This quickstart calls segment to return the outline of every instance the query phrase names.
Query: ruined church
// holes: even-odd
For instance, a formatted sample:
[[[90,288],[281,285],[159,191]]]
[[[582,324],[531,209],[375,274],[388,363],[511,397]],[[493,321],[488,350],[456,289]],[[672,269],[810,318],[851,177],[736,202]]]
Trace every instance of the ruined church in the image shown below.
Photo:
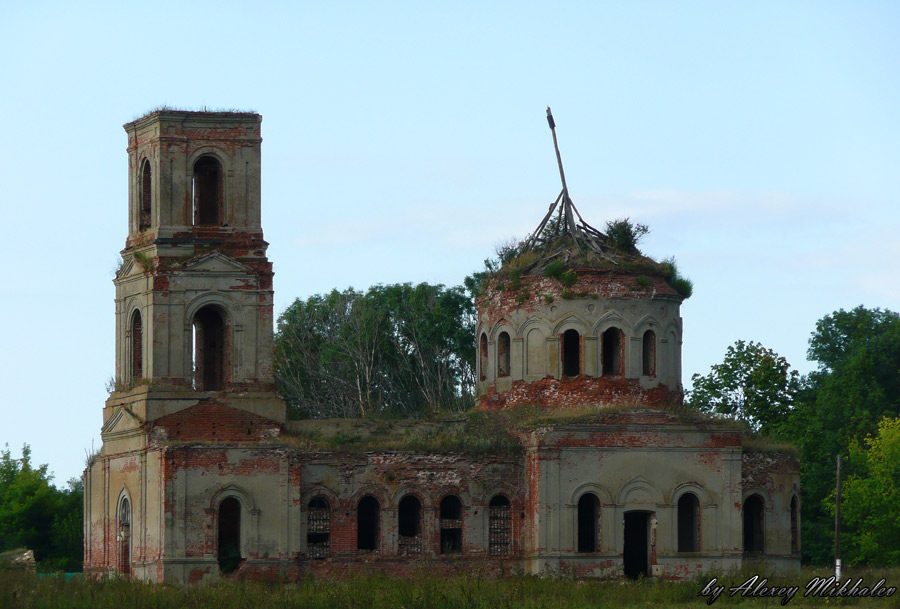
[[[103,409],[102,448],[85,469],[84,570],[89,576],[123,576],[151,582],[200,582],[224,577],[289,579],[380,571],[400,576],[413,573],[564,574],[580,577],[644,576],[682,579],[758,561],[766,573],[799,570],[800,466],[793,454],[762,445],[733,423],[702,417],[681,408],[682,295],[673,287],[670,268],[606,248],[606,236],[577,218],[564,185],[555,234],[537,231],[519,254],[484,283],[476,302],[477,416],[406,422],[290,421],[273,378],[273,272],[261,226],[261,115],[248,113],[159,110],[126,124],[128,164],[128,234],[115,280],[115,385]],[[479,421],[511,421],[515,412],[525,412],[496,445],[467,443]],[[455,433],[459,443],[403,446],[402,437],[423,430],[432,436]],[[350,449],[339,444],[349,426],[367,440]]]

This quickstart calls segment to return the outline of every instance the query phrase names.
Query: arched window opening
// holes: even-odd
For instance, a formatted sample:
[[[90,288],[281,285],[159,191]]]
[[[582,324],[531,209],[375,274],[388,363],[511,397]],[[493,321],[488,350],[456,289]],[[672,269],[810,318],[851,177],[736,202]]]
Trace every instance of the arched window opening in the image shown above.
[[[227,357],[225,325],[224,319],[217,308],[213,306],[205,306],[195,314],[193,322],[194,334],[193,338],[194,358],[195,389],[202,391],[214,391],[223,389],[226,381],[225,373]]]
[[[129,500],[127,498],[123,498],[120,505],[119,514],[118,551],[118,574],[125,576],[130,576],[131,572],[131,512]]]
[[[792,554],[798,554],[800,550],[799,545],[799,507],[797,497],[793,496],[790,504],[791,518],[790,524],[791,528],[791,550]]]
[[[145,159],[142,164],[141,171],[140,207],[139,222],[139,230],[143,231],[150,228],[151,224],[151,206],[152,172],[149,160]]]
[[[380,507],[377,499],[371,496],[365,496],[360,501],[358,505],[357,516],[357,546],[358,550],[373,551],[377,549],[378,543],[378,538],[380,514]]]
[[[398,547],[400,555],[420,555],[422,550],[421,535],[422,528],[421,519],[421,504],[418,498],[413,495],[407,495],[401,499],[398,508]]]
[[[624,344],[622,331],[617,328],[610,328],[602,333],[602,373],[605,375],[619,375],[624,374],[622,352]]]
[[[486,334],[482,333],[480,340],[479,358],[480,378],[483,381],[487,379],[488,361],[488,342]]]
[[[139,311],[135,310],[132,315],[131,324],[131,379],[133,384],[144,377],[143,368],[142,333],[142,319]]]
[[[498,339],[498,377],[508,377],[510,374],[510,335],[506,332],[501,332]]]
[[[563,365],[563,375],[569,377],[577,376],[580,372],[580,335],[576,330],[571,329],[564,332],[563,337],[562,353]]]
[[[686,493],[679,498],[677,509],[678,535],[678,552],[699,552],[699,501],[693,493]]]
[[[511,553],[511,505],[509,499],[502,495],[496,495],[491,500],[489,504],[489,552],[490,556],[498,557],[507,556]]]
[[[241,504],[235,497],[229,497],[220,502],[218,514],[218,553],[217,558],[220,569],[223,574],[228,574],[236,571],[242,562],[240,538],[241,518]]]
[[[330,555],[330,506],[327,500],[321,497],[316,497],[309,502],[307,510],[307,555],[314,559],[324,559]]]
[[[764,552],[764,500],[758,495],[752,495],[744,501],[743,512],[744,552],[746,554]]]
[[[642,347],[642,374],[645,376],[656,376],[656,338],[655,334],[652,330],[648,330],[643,334]]]
[[[578,538],[577,551],[581,553],[598,552],[598,538],[600,506],[598,497],[592,493],[585,493],[579,500],[577,510],[578,517],[577,526]]]
[[[441,500],[440,507],[440,554],[447,554],[460,553],[462,550],[462,504],[460,499],[454,495],[448,495]]]
[[[194,165],[192,186],[193,190],[193,225],[209,226],[222,225],[222,209],[222,169],[218,160],[210,156],[203,156]]]

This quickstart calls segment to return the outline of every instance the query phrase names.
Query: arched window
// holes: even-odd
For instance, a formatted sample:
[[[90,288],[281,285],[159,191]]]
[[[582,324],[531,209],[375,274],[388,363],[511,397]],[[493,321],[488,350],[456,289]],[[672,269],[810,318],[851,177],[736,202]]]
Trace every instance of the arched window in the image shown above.
[[[129,576],[131,572],[131,512],[129,500],[127,498],[123,498],[120,504],[119,513],[118,555],[118,571],[120,575]]]
[[[500,333],[498,340],[498,377],[508,377],[510,374],[510,336],[506,331]]]
[[[605,375],[624,375],[623,358],[622,352],[624,347],[623,334],[621,330],[613,327],[603,332],[602,337],[602,373]]]
[[[579,500],[577,510],[578,519],[577,524],[578,539],[577,550],[581,553],[598,552],[598,538],[600,506],[598,497],[592,493],[584,493]]]
[[[193,189],[193,225],[210,226],[221,225],[223,216],[222,169],[218,160],[210,156],[203,156],[194,164],[192,185]]]
[[[679,499],[677,509],[678,533],[678,552],[695,552],[699,551],[699,501],[694,493],[685,493]]]
[[[223,574],[228,574],[237,570],[242,560],[240,539],[241,517],[241,505],[236,497],[228,497],[220,503],[218,513],[218,552],[217,557],[219,566]]]
[[[507,556],[511,553],[511,505],[509,499],[502,495],[496,495],[491,500],[489,504],[489,552],[490,556],[498,557]]]
[[[796,496],[793,496],[790,503],[791,519],[790,523],[791,529],[791,550],[792,554],[796,554],[800,552],[799,543],[799,504]]]
[[[748,554],[753,553],[764,553],[764,500],[758,495],[752,495],[745,500],[743,508],[744,553]]]
[[[149,160],[145,159],[142,164],[140,175],[140,185],[141,183],[140,197],[139,230],[143,231],[150,228],[151,224],[151,208],[152,176],[151,166]]]
[[[562,355],[563,373],[564,376],[572,377],[580,374],[580,336],[577,330],[571,329],[563,333]]]
[[[487,379],[488,361],[488,340],[486,334],[482,333],[480,340],[479,358],[480,372],[480,380],[484,381]]]
[[[422,529],[421,520],[421,503],[418,498],[413,495],[406,495],[400,500],[398,508],[398,547],[400,555],[421,555],[421,533]]]
[[[307,510],[307,554],[310,558],[319,559],[327,558],[330,553],[330,507],[328,501],[322,497],[315,497],[309,502]]]
[[[226,325],[222,315],[217,307],[208,305],[201,308],[194,316],[193,322],[194,334],[193,338],[195,387],[198,391],[214,391],[223,389],[226,382],[226,364],[228,360],[226,344]]]
[[[462,551],[462,504],[460,499],[454,495],[448,495],[441,500],[440,507],[440,553],[445,554],[458,553]]]
[[[656,335],[652,330],[648,330],[643,334],[642,347],[642,374],[645,376],[656,376]]]
[[[131,322],[131,380],[133,384],[144,377],[143,369],[142,334],[142,319],[139,311],[135,310],[132,315]]]
[[[374,497],[367,495],[361,499],[358,505],[357,516],[357,550],[373,551],[377,549],[378,543],[379,524],[380,516],[380,507],[378,501]]]

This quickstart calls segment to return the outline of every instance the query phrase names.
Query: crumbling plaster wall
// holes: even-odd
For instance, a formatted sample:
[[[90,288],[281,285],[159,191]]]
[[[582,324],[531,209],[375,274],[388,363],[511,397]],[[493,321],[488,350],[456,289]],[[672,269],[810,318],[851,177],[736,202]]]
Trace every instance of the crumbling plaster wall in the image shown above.
[[[477,358],[476,374],[480,408],[508,407],[533,402],[565,406],[623,402],[652,405],[680,399],[682,322],[679,312],[681,299],[663,279],[641,277],[649,284],[639,285],[637,277],[579,268],[579,280],[569,289],[556,280],[544,277],[522,277],[519,291],[490,289],[475,301],[478,315],[476,339],[479,350],[483,334],[487,340],[487,358]],[[562,335],[571,328],[580,335],[579,371],[594,382],[583,380],[579,389],[567,390],[572,381],[562,375]],[[603,332],[610,328],[621,329],[624,341],[618,346],[621,370],[603,374]],[[642,338],[647,329],[655,334],[655,363],[652,374],[642,374]],[[510,335],[510,369],[508,377],[498,375],[498,341],[502,331]],[[564,382],[565,389],[531,388],[527,385],[552,379]],[[657,397],[645,400],[654,389],[662,389]]]

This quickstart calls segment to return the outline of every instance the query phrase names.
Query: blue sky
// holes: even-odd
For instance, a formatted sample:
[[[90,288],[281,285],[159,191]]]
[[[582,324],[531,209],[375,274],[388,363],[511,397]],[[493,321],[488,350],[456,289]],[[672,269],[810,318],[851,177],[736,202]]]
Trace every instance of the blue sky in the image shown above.
[[[571,195],[585,219],[597,226],[623,216],[652,227],[642,249],[658,259],[674,255],[696,291],[684,305],[684,381],[721,360],[727,346],[739,339],[761,341],[806,373],[806,346],[816,320],[832,311],[862,305],[900,310],[900,111],[900,3],[783,2],[474,3],[55,3],[9,4],[0,17],[0,112],[4,118],[0,151],[0,251],[4,265],[0,296],[0,443],[31,444],[35,461],[49,464],[59,483],[80,474],[86,449],[98,447],[105,382],[113,374],[113,272],[126,235],[126,137],[121,125],[159,105],[251,109],[263,114],[263,224],[275,269],[276,313],[295,299],[336,288],[408,281],[459,284],[503,241],[533,230],[560,189],[544,108],[553,107]]]

